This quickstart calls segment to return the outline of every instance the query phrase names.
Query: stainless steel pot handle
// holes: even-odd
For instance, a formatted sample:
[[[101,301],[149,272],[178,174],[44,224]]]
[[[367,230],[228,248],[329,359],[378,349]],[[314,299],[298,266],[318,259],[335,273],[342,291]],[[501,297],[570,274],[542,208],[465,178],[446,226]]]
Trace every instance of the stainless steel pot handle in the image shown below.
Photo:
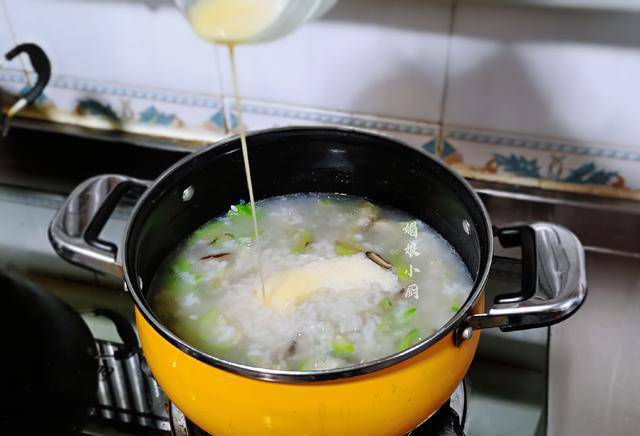
[[[504,247],[522,246],[523,277],[521,293],[497,297],[495,302],[487,313],[473,315],[467,318],[458,329],[459,339],[467,339],[475,329],[498,327],[504,331],[520,330],[551,325],[569,317],[579,308],[586,296],[587,288],[583,247],[575,235],[567,229],[559,225],[543,222],[499,229],[496,235]]]
[[[122,277],[122,266],[116,262],[117,246],[113,243],[99,239],[100,233],[121,198],[133,189],[148,188],[150,182],[121,175],[102,175],[88,179],[75,188],[55,215],[49,227],[49,239],[56,252],[64,259],[79,266],[93,270],[107,273]]]

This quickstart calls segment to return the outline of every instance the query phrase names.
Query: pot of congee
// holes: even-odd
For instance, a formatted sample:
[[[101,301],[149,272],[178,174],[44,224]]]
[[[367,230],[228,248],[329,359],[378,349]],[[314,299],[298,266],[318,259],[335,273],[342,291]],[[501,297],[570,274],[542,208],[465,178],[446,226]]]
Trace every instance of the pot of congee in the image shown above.
[[[146,361],[165,394],[196,425],[213,435],[392,435],[407,433],[430,417],[448,399],[469,368],[483,328],[497,327],[505,331],[547,326],[567,318],[579,308],[586,295],[583,248],[577,238],[563,226],[539,222],[494,228],[480,199],[468,183],[439,159],[388,137],[354,129],[318,127],[289,127],[249,133],[247,143],[251,174],[247,175],[239,138],[226,139],[187,156],[151,182],[120,175],[96,176],[77,186],[52,221],[48,236],[57,252],[69,262],[121,277],[135,304],[135,320]],[[504,247],[522,247],[522,291],[499,297],[485,307],[484,287],[491,267],[494,236]],[[116,257],[117,246],[98,236],[118,201],[126,195],[138,198]]]

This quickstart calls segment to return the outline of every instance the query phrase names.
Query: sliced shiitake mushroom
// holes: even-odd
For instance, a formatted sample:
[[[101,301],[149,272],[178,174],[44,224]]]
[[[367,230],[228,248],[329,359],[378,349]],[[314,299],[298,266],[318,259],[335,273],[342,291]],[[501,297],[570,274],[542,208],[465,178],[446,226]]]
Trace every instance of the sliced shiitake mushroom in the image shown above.
[[[289,356],[291,356],[295,354],[297,347],[297,342],[296,340],[292,340],[289,345],[287,351]]]
[[[223,258],[228,256],[232,254],[233,253],[227,252],[223,252],[221,253],[217,253],[204,256],[199,259],[203,261],[207,260]]]
[[[392,264],[390,263],[379,254],[375,252],[371,251],[367,251],[365,254],[369,259],[383,268],[387,269],[391,269],[392,268]]]

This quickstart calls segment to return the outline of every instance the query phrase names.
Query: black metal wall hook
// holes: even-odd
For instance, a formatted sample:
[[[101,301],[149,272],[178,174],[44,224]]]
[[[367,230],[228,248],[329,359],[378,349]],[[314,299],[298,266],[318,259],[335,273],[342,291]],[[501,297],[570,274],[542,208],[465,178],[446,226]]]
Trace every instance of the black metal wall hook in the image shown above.
[[[5,60],[1,64],[10,61],[20,54],[24,53],[28,55],[31,64],[37,76],[36,84],[29,89],[9,109],[6,114],[0,114],[0,125],[3,136],[7,134],[9,126],[9,121],[13,116],[27,105],[35,101],[41,94],[51,78],[51,64],[48,57],[42,48],[33,43],[24,43],[15,47],[5,54]]]

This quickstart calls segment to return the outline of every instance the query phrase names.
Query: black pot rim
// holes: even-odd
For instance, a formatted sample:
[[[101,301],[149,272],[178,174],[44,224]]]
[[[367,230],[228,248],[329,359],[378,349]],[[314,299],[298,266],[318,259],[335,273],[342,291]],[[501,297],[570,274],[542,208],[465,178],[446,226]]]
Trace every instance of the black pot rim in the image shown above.
[[[127,249],[133,225],[142,206],[154,192],[155,187],[168,177],[178,168],[219,146],[226,145],[238,140],[238,136],[230,137],[209,145],[181,159],[161,174],[143,194],[138,201],[127,224],[123,248],[123,268],[125,285],[131,294],[137,308],[154,330],[178,349],[204,363],[229,372],[260,380],[294,382],[328,381],[359,376],[383,369],[397,364],[425,351],[440,341],[453,331],[468,317],[483,291],[490,270],[493,251],[493,243],[491,223],[483,203],[469,183],[440,159],[389,136],[357,128],[314,126],[296,126],[258,130],[247,133],[247,137],[291,131],[315,131],[322,130],[330,132],[356,133],[361,135],[382,137],[395,143],[400,147],[408,147],[435,162],[465,187],[479,209],[484,222],[480,223],[487,235],[488,253],[487,261],[480,271],[468,298],[455,315],[443,326],[433,334],[410,348],[370,362],[336,369],[313,371],[303,371],[281,370],[254,367],[237,363],[219,358],[203,352],[188,344],[165,327],[153,313],[142,293],[138,281],[130,277],[128,269]]]

